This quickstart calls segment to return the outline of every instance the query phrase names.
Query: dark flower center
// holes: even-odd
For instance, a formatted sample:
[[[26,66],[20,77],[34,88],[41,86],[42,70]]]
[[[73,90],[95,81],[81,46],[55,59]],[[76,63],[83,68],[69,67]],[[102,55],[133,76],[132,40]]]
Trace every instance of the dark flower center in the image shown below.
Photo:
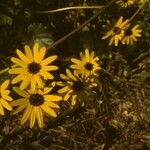
[[[31,105],[35,106],[39,106],[43,104],[44,102],[44,97],[42,95],[38,94],[31,94],[29,100]]]
[[[93,69],[93,64],[89,63],[87,63],[83,66],[88,70],[89,70],[89,71]]]
[[[115,34],[120,32],[120,28],[118,27],[114,27],[113,31],[114,33]]]
[[[73,87],[72,85],[73,90],[78,91],[82,91],[84,87],[84,86],[83,82],[79,81],[74,81],[73,83]]]
[[[126,31],[125,29],[125,35],[128,36],[132,35],[132,33],[131,29],[127,29]]]
[[[41,68],[40,64],[36,63],[37,62],[33,62],[29,64],[28,67],[28,71],[33,74],[35,74],[39,72]]]
[[[124,3],[125,1],[125,3],[129,1],[127,0],[123,0]]]

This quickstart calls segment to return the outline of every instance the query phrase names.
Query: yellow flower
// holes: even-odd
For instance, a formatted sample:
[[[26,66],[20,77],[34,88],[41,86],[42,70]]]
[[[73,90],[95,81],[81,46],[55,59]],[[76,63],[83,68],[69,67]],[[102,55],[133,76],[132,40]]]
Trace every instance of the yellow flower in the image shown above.
[[[130,6],[134,4],[135,0],[119,0],[115,2],[122,7],[124,7],[125,8]]]
[[[10,111],[12,110],[12,108],[10,104],[7,102],[14,100],[9,96],[10,92],[11,91],[7,90],[7,88],[9,85],[10,81],[9,80],[5,80],[7,81],[4,81],[0,87],[0,114],[3,115],[4,115],[4,108],[5,108]]]
[[[75,70],[78,74],[84,74],[82,75],[89,77],[87,76],[93,75],[97,75],[97,70],[101,69],[100,68],[99,65],[97,61],[99,61],[99,58],[97,57],[95,57],[95,55],[94,51],[90,52],[92,53],[90,54],[88,49],[85,49],[85,53],[84,55],[81,51],[80,55],[80,59],[72,58],[71,60],[74,64],[73,63],[70,67]]]
[[[86,101],[87,101],[88,96],[94,91],[92,91],[92,87],[94,87],[98,85],[95,83],[93,78],[88,78],[82,75],[77,74],[76,72],[72,73],[69,69],[66,69],[66,75],[62,74],[60,74],[60,78],[64,81],[60,82],[58,82],[58,85],[63,87],[57,92],[64,95],[63,99],[64,101],[68,101],[70,98],[72,106],[74,106],[76,104],[77,100],[81,102],[82,104]]]
[[[58,68],[59,67],[52,65],[48,65],[53,62],[57,57],[56,55],[51,56],[45,59],[44,58],[44,57],[46,53],[46,49],[47,48],[43,47],[39,49],[39,44],[37,43],[35,43],[33,47],[33,53],[30,48],[30,47],[26,45],[25,48],[25,54],[24,54],[19,50],[17,48],[16,52],[19,58],[13,57],[11,59],[12,62],[16,64],[16,66],[8,71],[11,74],[17,74],[17,76],[12,80],[12,84],[15,84],[21,81],[20,87],[22,90],[25,89],[30,83],[30,85],[33,91],[34,90],[37,84],[39,87],[43,87],[43,79],[52,79],[54,78],[52,74],[49,71],[57,70]]]
[[[128,27],[129,26],[128,22],[129,24],[129,20],[128,19],[124,21],[123,22],[123,17],[121,16],[116,23],[112,29],[105,34],[102,38],[102,39],[106,39],[109,38],[110,39],[109,44],[110,45],[112,45],[114,43],[115,46],[118,46],[119,41],[121,41],[121,40],[124,35],[124,29]]]
[[[51,88],[45,87],[45,88],[33,90],[20,90],[19,88],[15,87],[14,86],[14,91],[19,95],[23,98],[21,98],[16,100],[11,103],[12,106],[14,107],[18,106],[17,107],[13,112],[13,114],[15,114],[24,110],[23,116],[22,116],[21,120],[21,124],[23,124],[28,120],[30,120],[30,128],[32,128],[37,120],[39,127],[42,128],[43,126],[43,113],[41,112],[46,112],[49,116],[54,117],[58,116],[54,110],[56,108],[60,108],[58,107],[60,106],[55,103],[63,99],[61,98],[63,97],[53,94],[49,94],[49,92],[53,89]]]
[[[142,5],[145,3],[149,2],[149,0],[136,0],[137,4]]]
[[[136,42],[138,37],[141,37],[141,33],[142,31],[143,30],[139,29],[139,25],[138,24],[136,25],[132,28],[127,28],[125,31],[124,36],[122,40],[122,44],[126,44],[127,45],[131,44],[131,45],[135,42]]]

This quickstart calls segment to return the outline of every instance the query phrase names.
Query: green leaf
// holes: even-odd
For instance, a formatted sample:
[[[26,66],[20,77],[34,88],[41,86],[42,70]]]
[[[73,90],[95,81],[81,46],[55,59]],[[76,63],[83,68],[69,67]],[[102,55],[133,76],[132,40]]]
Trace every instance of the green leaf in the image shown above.
[[[4,15],[0,15],[0,25],[10,25],[11,27],[13,20],[10,16]]]
[[[53,42],[52,35],[48,30],[46,27],[39,23],[33,23],[35,24],[30,24],[27,30],[26,42],[27,41],[32,41],[34,44],[34,42],[38,42],[41,46],[46,46],[46,47],[50,46]]]

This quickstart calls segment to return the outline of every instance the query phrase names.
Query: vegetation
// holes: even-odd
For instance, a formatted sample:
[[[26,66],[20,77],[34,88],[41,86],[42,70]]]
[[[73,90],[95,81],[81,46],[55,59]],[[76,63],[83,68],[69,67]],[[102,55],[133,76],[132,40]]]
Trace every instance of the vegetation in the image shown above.
[[[146,0],[57,0],[53,1],[47,0],[0,0],[0,104],[0,148],[6,150],[41,150],[95,150],[150,150],[150,49],[150,2]]]

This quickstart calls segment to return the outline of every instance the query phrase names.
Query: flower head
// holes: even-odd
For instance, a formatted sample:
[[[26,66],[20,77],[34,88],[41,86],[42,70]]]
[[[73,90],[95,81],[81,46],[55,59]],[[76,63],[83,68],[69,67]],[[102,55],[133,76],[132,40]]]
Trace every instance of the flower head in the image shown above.
[[[8,80],[4,81],[0,86],[0,114],[3,115],[4,115],[4,108],[10,111],[12,110],[12,108],[10,104],[7,102],[14,100],[9,96],[10,92],[7,88],[9,85],[10,81]]]
[[[138,24],[136,25],[132,28],[127,28],[125,31],[124,36],[122,40],[122,44],[126,44],[127,45],[131,44],[131,45],[135,42],[136,42],[138,37],[141,37],[141,33],[142,31],[143,30],[139,29],[139,25]]]
[[[21,124],[23,124],[28,120],[30,120],[30,128],[32,128],[37,120],[39,127],[42,128],[43,126],[43,112],[46,112],[49,116],[54,117],[58,116],[54,110],[55,109],[60,107],[55,103],[63,99],[61,98],[63,97],[48,93],[51,92],[52,88],[44,87],[46,88],[31,90],[20,90],[19,88],[15,87],[14,86],[14,91],[19,95],[23,98],[21,98],[16,100],[11,103],[11,104],[13,107],[17,107],[13,112],[13,114],[15,114],[24,110],[23,116],[22,116],[21,120]]]
[[[74,64],[73,63],[70,67],[75,70],[75,72],[79,73],[77,74],[82,74],[87,77],[91,75],[97,75],[97,70],[101,69],[100,68],[98,63],[99,59],[98,57],[95,57],[95,55],[94,51],[90,52],[92,53],[90,54],[88,49],[85,49],[85,53],[83,54],[81,51],[80,55],[80,59],[72,58],[71,60]]]
[[[114,43],[115,46],[118,46],[119,41],[121,41],[121,40],[124,35],[124,29],[128,27],[129,25],[129,20],[128,19],[124,21],[123,22],[123,17],[121,16],[111,30],[107,32],[106,33],[102,38],[102,39],[106,39],[109,38],[110,39],[109,44],[110,45],[112,45]]]
[[[93,78],[88,78],[83,75],[84,74],[80,75],[75,72],[72,73],[69,69],[66,69],[66,75],[62,74],[60,74],[60,78],[64,81],[58,83],[58,85],[62,86],[62,88],[57,92],[64,95],[63,100],[66,101],[71,100],[72,107],[73,106],[75,105],[77,101],[80,101],[82,103],[87,100],[87,98],[92,91],[92,87],[94,87],[98,85],[95,83]]]
[[[53,62],[57,57],[56,55],[51,56],[45,59],[44,58],[44,57],[46,53],[46,49],[47,48],[43,47],[39,49],[39,44],[37,43],[35,43],[33,47],[33,51],[31,51],[30,47],[26,45],[25,48],[25,54],[21,52],[21,51],[17,49],[16,52],[19,58],[19,59],[15,57],[12,57],[11,60],[16,66],[8,71],[11,74],[17,74],[17,76],[12,80],[12,84],[18,83],[18,82],[22,81],[20,85],[21,90],[25,89],[30,83],[31,88],[34,90],[37,84],[39,87],[43,87],[43,79],[52,79],[54,78],[52,74],[49,71],[57,70],[58,68],[59,67],[52,65],[48,65]]]
[[[116,3],[122,7],[126,8],[127,7],[128,7],[134,4],[135,0],[117,0]]]

